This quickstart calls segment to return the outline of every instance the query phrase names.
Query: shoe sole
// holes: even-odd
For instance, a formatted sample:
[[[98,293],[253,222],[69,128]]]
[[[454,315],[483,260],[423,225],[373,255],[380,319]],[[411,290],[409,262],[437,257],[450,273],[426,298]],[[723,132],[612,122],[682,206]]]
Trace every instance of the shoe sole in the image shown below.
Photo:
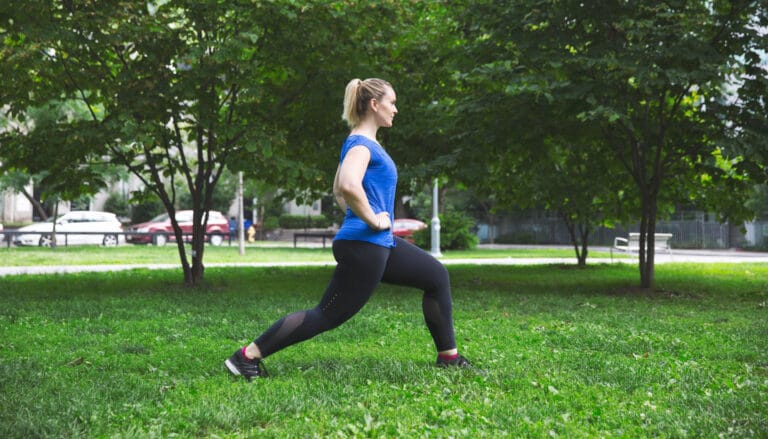
[[[227,359],[224,363],[228,370],[234,375],[240,376],[242,375],[238,369],[230,360],[231,359]]]

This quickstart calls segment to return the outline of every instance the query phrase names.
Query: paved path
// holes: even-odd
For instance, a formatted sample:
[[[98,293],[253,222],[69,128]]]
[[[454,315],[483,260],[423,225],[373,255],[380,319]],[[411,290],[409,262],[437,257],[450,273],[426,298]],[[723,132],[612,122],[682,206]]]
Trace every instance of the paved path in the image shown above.
[[[747,252],[735,250],[674,250],[671,255],[663,253],[656,255],[656,264],[681,263],[768,263],[768,253]],[[104,272],[128,270],[141,268],[150,269],[180,269],[180,264],[117,264],[113,265],[82,265],[60,266],[15,266],[0,267],[0,277],[4,276],[24,274],[43,274],[89,272]],[[531,265],[554,264],[575,264],[575,257],[567,258],[509,258],[441,259],[445,265]],[[326,262],[268,262],[228,263],[205,263],[206,268],[217,267],[280,267],[303,266],[335,266],[335,261]],[[613,263],[637,264],[637,257],[616,259],[602,258],[588,258],[588,264]],[[519,247],[511,246],[483,246],[487,248],[532,248],[532,246]],[[591,248],[590,251],[608,251],[608,248]]]

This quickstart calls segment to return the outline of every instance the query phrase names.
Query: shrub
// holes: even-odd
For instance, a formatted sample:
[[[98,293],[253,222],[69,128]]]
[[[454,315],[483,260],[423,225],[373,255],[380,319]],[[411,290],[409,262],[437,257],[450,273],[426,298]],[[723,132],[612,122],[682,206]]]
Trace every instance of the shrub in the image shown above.
[[[472,218],[460,212],[448,212],[440,216],[441,229],[440,232],[440,250],[459,250],[472,249],[476,247],[478,243],[478,239],[472,230],[475,225]],[[415,244],[425,249],[430,249],[431,245],[431,227],[426,228],[413,234]],[[429,219],[425,223],[430,224]]]
[[[332,225],[331,221],[324,215],[314,215],[312,216],[284,214],[280,216],[278,221],[281,228],[291,229],[312,228],[326,228]]]
[[[105,201],[103,209],[104,211],[111,212],[115,214],[119,217],[128,218],[130,215],[130,207],[128,201],[122,196],[116,193],[110,193],[108,197]]]
[[[263,224],[263,229],[266,230],[273,230],[279,228],[279,219],[276,217],[269,217],[264,219]]]
[[[146,200],[134,205],[131,211],[131,221],[135,224],[145,222],[166,211],[160,200]]]

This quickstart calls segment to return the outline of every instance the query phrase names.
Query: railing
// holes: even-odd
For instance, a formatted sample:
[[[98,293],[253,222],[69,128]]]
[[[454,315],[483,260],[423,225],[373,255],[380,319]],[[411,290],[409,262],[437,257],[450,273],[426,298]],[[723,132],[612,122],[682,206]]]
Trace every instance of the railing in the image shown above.
[[[132,232],[128,231],[114,232],[87,232],[83,231],[73,232],[62,232],[56,231],[57,241],[59,236],[64,236],[64,246],[69,246],[69,235],[74,235],[111,236],[117,237],[123,236],[123,242],[130,244],[125,238],[129,236],[146,236],[150,237],[148,244],[155,244],[158,237],[171,238],[175,239],[175,234],[172,232]],[[5,244],[9,249],[13,243],[14,246],[15,236],[26,235],[51,236],[53,232],[39,232],[31,231],[27,232],[15,230],[2,230],[0,233],[0,244]],[[222,244],[226,238],[231,247],[233,235],[229,233],[225,234],[221,233],[205,233],[206,241],[211,242],[212,237],[222,237]],[[191,242],[192,232],[183,232],[181,237],[185,238],[185,242]],[[115,245],[120,243],[119,237]]]

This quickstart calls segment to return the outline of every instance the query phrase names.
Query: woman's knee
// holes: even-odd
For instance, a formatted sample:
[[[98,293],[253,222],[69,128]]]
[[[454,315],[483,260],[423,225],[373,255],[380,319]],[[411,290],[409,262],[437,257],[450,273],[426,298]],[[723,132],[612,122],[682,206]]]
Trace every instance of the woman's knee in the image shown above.
[[[318,307],[310,311],[314,317],[323,332],[333,329],[341,325],[352,317],[353,317],[355,313],[348,310],[336,309],[322,309]]]
[[[450,293],[450,276],[448,270],[443,264],[436,262],[429,272],[428,278],[430,283],[427,287],[427,292],[434,292],[435,294]]]

